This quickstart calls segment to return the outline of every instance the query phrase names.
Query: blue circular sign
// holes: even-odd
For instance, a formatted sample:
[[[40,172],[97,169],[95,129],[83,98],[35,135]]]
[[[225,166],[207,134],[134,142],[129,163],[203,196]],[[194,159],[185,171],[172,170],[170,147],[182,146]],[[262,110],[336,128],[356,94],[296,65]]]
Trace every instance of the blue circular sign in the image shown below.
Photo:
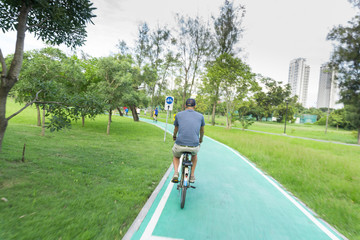
[[[174,100],[172,96],[171,98],[170,96],[166,98],[166,103],[168,104],[172,104]]]

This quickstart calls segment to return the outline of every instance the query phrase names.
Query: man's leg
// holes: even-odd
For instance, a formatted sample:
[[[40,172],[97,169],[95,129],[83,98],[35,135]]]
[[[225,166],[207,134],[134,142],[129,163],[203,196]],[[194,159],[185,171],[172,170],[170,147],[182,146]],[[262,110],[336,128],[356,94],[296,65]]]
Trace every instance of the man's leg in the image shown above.
[[[197,161],[197,155],[192,155],[192,162],[193,166],[191,168],[191,176],[195,176],[194,173],[196,167]]]
[[[174,174],[172,180],[170,180],[174,183],[177,183],[178,181],[179,175],[178,171],[179,163],[179,158],[174,156],[173,159],[174,170]]]
[[[179,158],[178,158],[174,156],[173,158],[174,172],[174,173],[178,172],[179,162]]]

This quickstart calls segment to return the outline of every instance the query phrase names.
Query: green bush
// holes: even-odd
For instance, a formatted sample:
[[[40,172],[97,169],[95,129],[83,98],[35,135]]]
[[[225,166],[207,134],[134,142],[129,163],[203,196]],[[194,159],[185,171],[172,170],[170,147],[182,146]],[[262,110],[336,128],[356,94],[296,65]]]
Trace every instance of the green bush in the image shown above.
[[[322,117],[316,122],[313,124],[320,125],[326,125],[326,116],[324,117]]]

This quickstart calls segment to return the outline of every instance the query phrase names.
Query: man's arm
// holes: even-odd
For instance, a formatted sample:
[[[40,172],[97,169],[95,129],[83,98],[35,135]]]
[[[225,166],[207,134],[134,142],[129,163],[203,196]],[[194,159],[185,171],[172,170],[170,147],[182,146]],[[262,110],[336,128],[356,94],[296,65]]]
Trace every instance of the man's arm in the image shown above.
[[[175,126],[174,128],[173,137],[174,142],[176,139],[178,130],[178,126]]]
[[[201,126],[200,131],[200,135],[199,142],[202,143],[203,142],[204,130],[204,126]]]

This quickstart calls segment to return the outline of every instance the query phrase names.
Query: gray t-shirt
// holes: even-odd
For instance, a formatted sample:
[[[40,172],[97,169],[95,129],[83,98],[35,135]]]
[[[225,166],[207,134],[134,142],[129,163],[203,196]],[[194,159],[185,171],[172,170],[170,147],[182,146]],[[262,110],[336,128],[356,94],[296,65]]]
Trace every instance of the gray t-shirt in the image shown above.
[[[176,114],[175,119],[174,126],[178,126],[178,134],[177,138],[175,142],[177,145],[190,146],[198,146],[199,144],[199,135],[201,126],[205,126],[205,123],[203,115],[193,110],[189,109],[184,111],[183,111]]]

